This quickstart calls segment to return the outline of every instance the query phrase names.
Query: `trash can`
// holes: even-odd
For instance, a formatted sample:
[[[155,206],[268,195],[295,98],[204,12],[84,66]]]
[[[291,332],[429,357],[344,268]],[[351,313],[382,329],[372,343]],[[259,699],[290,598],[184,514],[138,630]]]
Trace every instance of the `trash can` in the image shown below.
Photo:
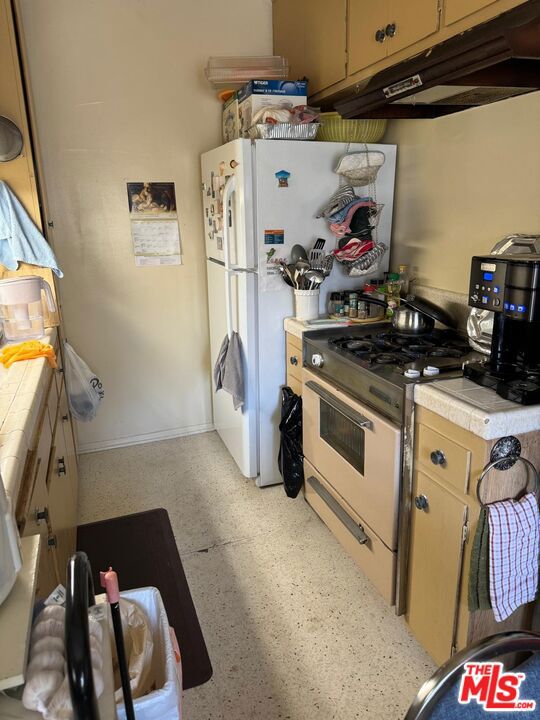
[[[133,699],[133,703],[136,720],[181,720],[181,702],[182,690],[181,675],[177,662],[167,615],[159,590],[154,587],[146,587],[119,593],[120,597],[134,602],[143,610],[149,621],[152,633],[153,643],[152,659],[150,673],[151,685],[156,689],[145,695]],[[123,702],[117,705],[118,720],[125,720],[126,716]]]

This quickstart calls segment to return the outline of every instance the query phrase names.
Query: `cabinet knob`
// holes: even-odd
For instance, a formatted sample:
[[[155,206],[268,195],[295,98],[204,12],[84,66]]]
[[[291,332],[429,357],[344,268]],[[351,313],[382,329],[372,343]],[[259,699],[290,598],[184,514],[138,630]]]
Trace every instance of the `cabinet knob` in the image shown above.
[[[415,497],[414,501],[415,505],[418,510],[427,510],[429,507],[428,498],[424,495],[420,495]]]
[[[56,548],[57,546],[57,540],[56,536],[49,536],[47,539],[47,544],[49,548]]]
[[[446,464],[446,458],[444,452],[441,450],[433,450],[430,455],[431,462],[435,465],[442,465]]]
[[[58,458],[58,475],[65,475],[67,472],[65,463],[65,459],[62,455],[62,457]]]
[[[397,27],[395,23],[391,23],[386,26],[385,31],[385,35],[388,37],[393,37],[396,35]]]
[[[295,356],[291,356],[289,360],[291,365],[296,366],[298,365],[298,358]]]
[[[66,414],[62,416],[62,420],[65,422],[67,422],[69,420],[69,416],[70,415]]]
[[[385,29],[382,28],[377,30],[375,34],[375,38],[376,42],[383,43],[385,39],[386,35],[385,33]]]
[[[41,509],[37,508],[35,514],[35,518],[38,523],[41,521],[48,521],[48,509],[49,508],[45,507],[44,508],[40,510]]]

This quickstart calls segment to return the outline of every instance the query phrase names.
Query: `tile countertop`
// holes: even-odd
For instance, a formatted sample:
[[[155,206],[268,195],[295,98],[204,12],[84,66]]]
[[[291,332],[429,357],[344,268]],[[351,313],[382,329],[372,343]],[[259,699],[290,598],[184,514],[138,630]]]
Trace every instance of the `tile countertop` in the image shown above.
[[[298,319],[291,317],[284,319],[284,330],[297,338],[302,339],[303,333],[308,331],[319,330],[341,326],[347,328],[354,324],[343,321],[335,321],[329,318],[320,318],[314,322],[298,320]]]
[[[15,362],[7,371],[0,363],[0,474],[8,497],[11,501],[12,509],[16,506],[28,450],[34,437],[43,400],[48,387],[51,370],[47,358],[35,358],[37,359]],[[57,341],[57,332],[55,327],[46,330],[45,336],[39,341],[55,346]]]
[[[526,406],[518,404],[500,397],[492,390],[483,387],[465,378],[457,378],[416,385],[414,399],[417,404],[436,413],[444,418],[486,440],[493,440],[503,436],[521,434],[540,430],[540,405]]]

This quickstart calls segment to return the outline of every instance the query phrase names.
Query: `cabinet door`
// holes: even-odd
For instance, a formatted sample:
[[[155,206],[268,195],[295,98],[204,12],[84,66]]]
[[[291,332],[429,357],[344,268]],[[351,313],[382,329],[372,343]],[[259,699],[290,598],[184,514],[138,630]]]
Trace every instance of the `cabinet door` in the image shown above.
[[[67,413],[66,397],[63,385],[59,406],[59,411],[54,438],[48,477],[49,511],[52,530],[56,538],[58,561],[60,576],[64,578],[68,559],[75,550],[76,540],[77,510],[77,483],[76,470],[69,460],[68,447],[65,436],[66,422],[62,419]]]
[[[467,506],[423,473],[417,471],[415,475],[414,492],[415,498],[425,498],[426,509],[418,509],[413,502],[412,512],[407,621],[417,639],[437,663],[441,664],[450,657],[456,629],[459,589],[462,572],[463,548],[463,528],[467,520]]]
[[[388,55],[394,54],[410,46],[436,32],[439,28],[439,0],[412,0],[408,3],[401,0],[389,0],[389,19],[385,29],[387,37]]]
[[[306,56],[306,33],[305,28],[307,16],[309,12],[309,0],[274,0],[272,5],[273,11],[273,46],[274,54],[287,58],[289,65],[289,77],[294,80],[309,76],[309,69]],[[320,38],[313,38],[313,42],[318,44]],[[308,93],[313,92],[308,86]]]
[[[497,2],[499,0],[445,0],[444,7],[445,25],[449,25],[470,15],[477,11],[482,9]]]
[[[36,597],[41,600],[47,597],[60,581],[58,569],[56,550],[53,537],[50,531],[50,521],[48,507],[48,495],[46,485],[46,470],[44,474],[38,471],[22,535],[26,536],[41,534],[42,540],[36,590]]]
[[[305,27],[305,58],[307,70],[306,74],[309,81],[308,91],[310,95],[314,94],[346,78],[346,40],[347,36],[346,25],[346,0],[312,0],[306,6]]]
[[[388,51],[388,39],[385,34],[385,29],[389,22],[389,0],[349,0],[347,32],[348,64],[348,75],[351,75],[385,58]]]

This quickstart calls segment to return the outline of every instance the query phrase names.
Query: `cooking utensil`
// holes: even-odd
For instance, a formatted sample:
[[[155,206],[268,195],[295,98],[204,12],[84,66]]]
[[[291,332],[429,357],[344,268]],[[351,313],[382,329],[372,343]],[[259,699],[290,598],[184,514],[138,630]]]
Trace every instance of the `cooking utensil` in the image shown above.
[[[291,263],[294,265],[301,259],[308,261],[308,257],[304,247],[296,243],[291,250]]]
[[[306,271],[305,278],[309,285],[308,289],[312,290],[317,288],[323,282],[325,278],[323,273],[317,270],[311,269]]]
[[[325,254],[323,250],[326,240],[321,238],[318,238],[315,243],[309,254],[309,261],[312,268],[315,268]]]
[[[305,281],[303,277],[308,270],[310,270],[310,265],[308,261],[301,258],[296,262],[295,267],[294,280],[296,284],[297,289],[305,289]]]
[[[295,287],[293,278],[287,266],[283,265],[278,265],[278,270],[282,276],[285,282],[285,283],[294,288]]]

